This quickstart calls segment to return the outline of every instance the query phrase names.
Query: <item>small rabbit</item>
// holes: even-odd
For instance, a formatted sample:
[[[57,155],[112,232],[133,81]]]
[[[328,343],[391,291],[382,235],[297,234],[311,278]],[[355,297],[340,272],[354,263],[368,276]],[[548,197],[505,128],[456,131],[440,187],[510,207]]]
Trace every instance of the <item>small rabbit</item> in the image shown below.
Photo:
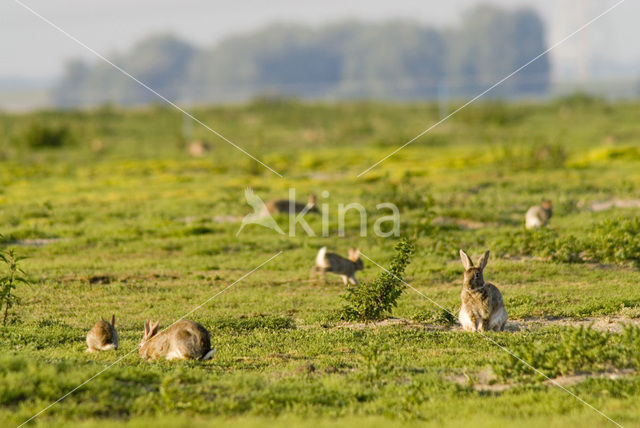
[[[460,255],[462,263],[465,269],[464,275],[463,286],[461,294],[462,305],[459,314],[459,321],[463,330],[478,331],[500,331],[504,330],[508,315],[504,307],[502,296],[499,290],[492,284],[485,282],[483,278],[483,271],[487,264],[490,252],[486,251],[482,257],[478,260],[478,266],[474,267],[472,262],[468,255],[462,250],[460,250]]]
[[[192,359],[209,360],[213,355],[216,349],[211,349],[209,332],[200,324],[189,320],[180,320],[164,331],[158,333],[158,322],[153,323],[151,320],[145,322],[145,330],[143,339],[139,346],[139,354],[141,358],[148,360],[155,360],[163,357],[168,360],[179,359]]]
[[[111,323],[108,322],[103,318],[94,325],[92,329],[88,333],[86,339],[87,345],[88,347],[87,352],[103,351],[112,350],[117,350],[119,342],[117,332],[115,328],[115,315],[112,314]]]
[[[327,247],[322,247],[319,251],[316,258],[315,264],[312,268],[311,273],[312,279],[317,277],[320,272],[324,284],[326,281],[326,272],[330,272],[341,276],[345,285],[349,284],[358,285],[358,281],[355,276],[356,271],[363,270],[363,263],[359,256],[361,251],[358,249],[349,248],[349,258],[346,259],[334,253],[326,253]]]
[[[301,213],[306,208],[308,212],[319,212],[316,206],[316,195],[310,194],[308,203],[304,204],[284,199],[273,200],[269,201],[265,204],[261,214],[264,216],[280,213],[289,213],[287,214]]]
[[[552,215],[552,201],[545,199],[543,199],[540,205],[530,207],[526,213],[525,220],[525,225],[527,229],[538,228],[546,226],[550,219]]]

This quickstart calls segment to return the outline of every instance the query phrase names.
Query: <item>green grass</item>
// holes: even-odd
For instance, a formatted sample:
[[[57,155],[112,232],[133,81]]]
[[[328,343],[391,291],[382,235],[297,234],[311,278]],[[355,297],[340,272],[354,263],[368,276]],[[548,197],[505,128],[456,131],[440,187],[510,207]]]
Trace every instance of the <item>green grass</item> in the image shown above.
[[[397,238],[361,237],[356,212],[348,216],[345,237],[337,236],[337,204],[359,202],[367,208],[369,233],[378,217],[389,213],[376,210],[378,202],[396,202],[401,210],[401,233],[415,239],[415,252],[404,274],[405,281],[455,314],[459,308],[462,271],[457,249],[463,248],[475,257],[487,248],[493,251],[484,276],[500,288],[511,320],[540,320],[516,331],[490,334],[500,344],[519,353],[552,376],[587,373],[586,380],[567,388],[625,426],[640,426],[637,333],[581,332],[553,321],[557,317],[579,320],[585,317],[627,319],[640,317],[638,208],[590,212],[591,203],[613,199],[640,199],[640,124],[637,120],[638,102],[617,104],[570,98],[545,104],[478,104],[470,106],[360,178],[355,176],[439,119],[436,105],[353,103],[331,105],[280,102],[197,109],[192,113],[284,175],[281,179],[198,127],[193,137],[211,140],[214,150],[205,158],[193,159],[186,154],[181,114],[161,107],[134,110],[52,111],[0,116],[0,246],[29,257],[21,265],[36,284],[17,288],[22,304],[14,309],[9,325],[0,331],[0,426],[16,426],[120,357],[125,359],[38,417],[35,423],[48,426],[203,426],[235,424],[241,427],[302,425],[327,426],[504,426],[559,427],[612,426],[610,422],[559,388],[543,383],[483,336],[460,332],[448,314],[410,289],[405,289],[392,313],[406,323],[346,324],[340,317],[346,291],[339,278],[330,276],[325,286],[309,282],[309,272],[318,249],[324,245],[346,256],[348,246],[356,246],[382,266],[389,266]],[[159,319],[163,327],[218,293],[280,250],[282,254],[188,316],[209,328],[217,355],[208,362],[143,362],[136,353],[146,318]],[[313,191],[331,208],[330,236],[283,236],[251,224],[236,238],[239,222],[225,220],[226,216],[241,217],[249,212],[243,193],[248,186],[264,199],[287,197],[289,187],[295,187],[300,201]],[[98,318],[116,313],[121,348],[115,352],[86,354],[85,334]],[[523,213],[544,196],[554,201],[554,216],[547,231],[524,232]],[[53,147],[29,144],[25,137],[34,124],[67,130],[74,143]],[[511,387],[503,391],[480,391],[471,384],[487,370]],[[366,260],[358,279],[371,284],[381,271]],[[597,375],[625,369],[632,373],[613,379]],[[320,235],[321,219],[314,216],[308,223]],[[456,376],[472,379],[468,384],[453,381]],[[285,231],[287,218],[277,217]]]

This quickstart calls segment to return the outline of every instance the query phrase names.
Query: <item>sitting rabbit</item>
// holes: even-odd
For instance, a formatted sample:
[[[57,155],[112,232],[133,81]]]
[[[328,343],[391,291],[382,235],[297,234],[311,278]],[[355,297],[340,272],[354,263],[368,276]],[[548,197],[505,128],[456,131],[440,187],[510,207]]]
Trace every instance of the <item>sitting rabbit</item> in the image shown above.
[[[159,322],[146,321],[145,326],[144,336],[139,346],[139,354],[141,358],[149,360],[155,360],[160,358],[164,358],[168,360],[179,359],[193,359],[206,360],[211,358],[215,351],[210,345],[210,336],[208,331],[200,324],[189,320],[181,320],[170,326],[167,330],[157,333]]]
[[[325,272],[333,273],[341,276],[345,285],[349,283],[355,285],[359,285],[355,275],[356,271],[363,270],[363,263],[359,256],[361,251],[358,249],[349,248],[349,253],[348,260],[334,253],[327,253],[327,247],[322,247],[319,251],[316,258],[315,264],[312,268],[311,273],[312,279],[320,273],[322,277],[323,283],[326,282]]]
[[[545,199],[543,199],[540,205],[536,205],[529,208],[525,216],[525,226],[527,229],[538,228],[546,226],[550,219],[552,215],[552,201]]]
[[[489,330],[500,331],[504,330],[508,315],[504,307],[502,296],[499,290],[492,284],[484,282],[483,271],[487,264],[489,256],[489,251],[486,251],[482,257],[478,260],[478,265],[476,268],[467,254],[462,250],[460,250],[460,257],[465,270],[464,275],[463,286],[461,294],[462,305],[459,314],[459,322],[464,330],[477,331],[485,331]]]
[[[114,350],[118,350],[118,335],[115,326],[115,315],[112,314],[111,323],[108,322],[103,318],[94,325],[92,329],[88,333],[86,339],[87,345],[88,347],[87,352]]]

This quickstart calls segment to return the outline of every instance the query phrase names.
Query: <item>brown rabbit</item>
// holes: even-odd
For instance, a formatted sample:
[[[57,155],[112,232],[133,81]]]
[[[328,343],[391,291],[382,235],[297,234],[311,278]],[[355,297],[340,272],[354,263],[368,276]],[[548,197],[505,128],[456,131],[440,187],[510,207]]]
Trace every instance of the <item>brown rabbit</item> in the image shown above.
[[[87,352],[103,351],[112,350],[117,350],[119,342],[117,332],[115,328],[115,315],[112,315],[111,323],[108,322],[103,318],[94,325],[92,329],[88,333],[86,339],[87,345],[88,347]]]
[[[200,324],[189,320],[181,320],[177,322],[164,331],[158,333],[158,322],[154,323],[150,320],[145,323],[144,337],[139,346],[139,354],[141,358],[149,360],[155,360],[159,358],[164,358],[168,360],[179,359],[193,359],[206,360],[211,358],[215,351],[210,345],[210,336],[208,331]]]
[[[459,250],[462,263],[465,269],[464,275],[463,286],[461,294],[462,305],[459,314],[459,322],[464,330],[477,331],[485,331],[489,330],[500,331],[504,329],[508,316],[504,306],[502,296],[499,290],[492,284],[484,282],[483,271],[487,264],[490,252],[486,251],[482,257],[478,260],[478,267],[474,266],[469,256],[463,250]]]
[[[358,281],[355,276],[356,271],[363,270],[363,263],[359,256],[360,252],[359,249],[349,248],[349,258],[346,259],[334,253],[326,253],[327,248],[322,246],[317,255],[315,264],[312,268],[311,273],[312,279],[316,278],[319,273],[322,277],[323,283],[326,282],[326,272],[330,272],[341,276],[345,285],[349,284],[358,285]]]
[[[310,194],[308,203],[304,204],[294,201],[282,199],[268,201],[265,205],[263,209],[262,215],[270,214],[285,213],[294,214],[300,213],[307,208],[307,212],[318,212],[316,205],[316,195]]]
[[[543,199],[540,205],[536,205],[529,208],[525,216],[525,225],[527,229],[539,228],[547,225],[552,215],[552,201],[545,199]]]

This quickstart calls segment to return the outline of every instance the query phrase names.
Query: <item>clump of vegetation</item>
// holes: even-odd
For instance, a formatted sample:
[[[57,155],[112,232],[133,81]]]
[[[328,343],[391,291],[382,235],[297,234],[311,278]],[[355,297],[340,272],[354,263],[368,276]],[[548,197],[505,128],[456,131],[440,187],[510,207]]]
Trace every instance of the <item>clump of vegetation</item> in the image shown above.
[[[497,164],[502,166],[511,170],[530,170],[560,168],[565,166],[567,160],[568,154],[564,145],[556,142],[552,143],[545,142],[541,143],[538,142],[530,145],[523,145],[505,144],[499,148],[494,156]]]
[[[493,243],[492,247],[500,254],[523,256],[532,256],[546,258],[556,262],[569,263],[581,263],[585,262],[625,264],[629,263],[640,267],[640,218],[629,219],[618,217],[619,218],[608,219],[596,225],[579,238],[573,235],[561,236],[556,231],[547,228],[531,230],[523,230],[522,234],[508,234],[500,236]]]
[[[414,250],[413,243],[404,237],[395,247],[396,253],[388,269],[383,271],[376,280],[370,283],[361,283],[356,287],[348,289],[344,297],[347,302],[343,309],[343,317],[350,320],[371,321],[381,320],[391,313],[393,307],[397,306],[397,301],[404,288],[402,276],[406,267],[409,263]]]
[[[5,265],[6,270],[6,274],[0,277],[0,310],[2,313],[3,325],[6,325],[10,309],[15,305],[20,303],[19,297],[14,293],[19,284],[30,284],[31,282],[26,276],[25,272],[20,268],[19,263],[24,257],[17,256],[13,250],[10,250],[5,253],[0,252],[0,262]]]
[[[595,225],[589,236],[585,250],[585,258],[607,263],[615,263],[630,262],[636,266],[640,266],[640,218],[634,217],[633,219],[617,218],[607,219],[601,223]]]
[[[68,126],[64,125],[55,126],[50,124],[49,126],[36,123],[29,126],[24,135],[24,139],[27,145],[32,148],[57,148],[72,144],[74,140],[73,134]]]
[[[258,329],[273,330],[295,329],[296,327],[294,318],[288,317],[258,315],[260,316],[235,318],[226,317],[215,320],[212,325],[214,328],[230,330],[237,332],[244,332]]]
[[[417,184],[412,178],[411,173],[406,172],[399,181],[389,180],[387,184],[384,188],[373,193],[369,191],[363,192],[362,196],[374,203],[386,202],[390,202],[396,205],[401,212],[418,209],[430,211],[434,205],[434,200],[428,188],[424,185]]]
[[[360,348],[358,352],[363,378],[368,381],[374,381],[379,379],[384,374],[390,371],[392,367],[389,354],[389,345],[378,339],[373,339],[371,342]]]
[[[595,372],[618,368],[636,368],[640,366],[640,356],[637,351],[640,346],[640,328],[633,325],[623,325],[622,334],[601,332],[589,327],[580,326],[563,332],[557,340],[538,340],[521,344],[512,349],[513,353],[551,378],[563,375],[567,375],[579,372]],[[523,380],[544,379],[540,374],[534,371],[514,356],[509,354],[505,359],[494,361],[493,366],[494,372],[503,380],[510,380],[519,379]]]
[[[447,327],[453,326],[456,322],[456,318],[454,314],[455,310],[451,310],[444,308],[438,308],[436,309],[422,310],[412,315],[411,319],[415,321],[420,322],[439,325]]]

